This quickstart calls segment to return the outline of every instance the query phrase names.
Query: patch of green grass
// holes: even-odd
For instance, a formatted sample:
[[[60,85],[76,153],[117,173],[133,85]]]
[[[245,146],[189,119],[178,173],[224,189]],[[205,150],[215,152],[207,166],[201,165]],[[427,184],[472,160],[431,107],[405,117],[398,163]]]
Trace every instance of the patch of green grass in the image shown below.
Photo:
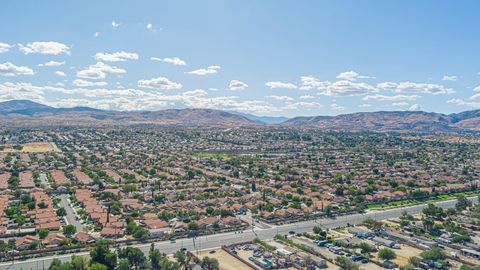
[[[223,153],[195,153],[193,156],[193,157],[200,158],[218,159],[224,159],[232,157],[232,155],[231,154]]]
[[[277,248],[276,247],[265,242],[260,240],[261,239],[255,238],[253,242],[256,244],[263,246],[264,248],[270,251],[275,251]]]
[[[387,202],[383,203],[375,203],[367,205],[367,209],[374,210],[387,209],[399,207],[410,206],[427,203],[431,203],[436,202],[453,199],[460,195],[471,196],[480,194],[480,190],[473,190],[475,191],[470,191],[454,193],[450,194],[444,194],[429,198],[420,200],[421,199],[408,199],[396,201]]]

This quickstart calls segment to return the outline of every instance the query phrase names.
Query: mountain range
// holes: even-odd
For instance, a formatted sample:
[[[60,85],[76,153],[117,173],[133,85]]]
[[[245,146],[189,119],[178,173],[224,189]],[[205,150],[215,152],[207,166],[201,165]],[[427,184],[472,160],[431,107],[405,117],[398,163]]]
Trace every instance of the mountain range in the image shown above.
[[[62,108],[56,108],[27,100],[13,100],[0,103],[0,125],[29,126],[54,125],[127,125],[143,124],[216,127],[260,126],[313,128],[327,130],[350,131],[410,131],[425,132],[468,131],[475,130],[480,131],[480,110],[467,111],[459,113],[451,114],[417,111],[391,111],[363,112],[333,116],[317,116],[288,118],[282,117],[265,117],[242,113],[208,109],[170,109],[155,111],[112,111],[102,110],[86,107]]]

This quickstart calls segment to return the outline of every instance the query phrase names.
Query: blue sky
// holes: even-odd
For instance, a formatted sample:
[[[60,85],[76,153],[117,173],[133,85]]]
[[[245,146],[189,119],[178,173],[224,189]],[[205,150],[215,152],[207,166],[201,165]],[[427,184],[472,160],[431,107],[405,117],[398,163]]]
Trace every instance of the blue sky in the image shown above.
[[[0,33],[0,100],[29,99],[54,106],[70,107],[79,105],[118,110],[155,110],[167,108],[197,107],[239,111],[263,115],[332,115],[361,111],[396,110],[421,110],[448,113],[480,108],[480,68],[479,64],[480,22],[478,1],[283,1],[279,0],[247,1],[17,1],[1,2]]]

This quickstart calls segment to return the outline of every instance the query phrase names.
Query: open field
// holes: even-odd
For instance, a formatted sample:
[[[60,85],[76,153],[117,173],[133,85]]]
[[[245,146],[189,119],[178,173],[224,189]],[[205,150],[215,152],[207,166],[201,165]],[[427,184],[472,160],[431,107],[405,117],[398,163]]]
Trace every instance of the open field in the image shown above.
[[[203,251],[199,253],[198,258],[202,259],[205,257],[215,258],[219,261],[220,267],[221,270],[251,270],[252,268],[248,266],[236,258],[232,256],[222,249],[218,249],[214,251],[216,252],[215,253],[211,253],[208,251]]]
[[[12,144],[8,144],[0,145],[0,152],[7,153],[14,153],[18,152],[31,153],[36,153],[53,152],[57,152],[58,150],[54,147],[52,143],[48,142],[34,142],[30,143],[21,144],[21,149],[20,147],[16,147]]]

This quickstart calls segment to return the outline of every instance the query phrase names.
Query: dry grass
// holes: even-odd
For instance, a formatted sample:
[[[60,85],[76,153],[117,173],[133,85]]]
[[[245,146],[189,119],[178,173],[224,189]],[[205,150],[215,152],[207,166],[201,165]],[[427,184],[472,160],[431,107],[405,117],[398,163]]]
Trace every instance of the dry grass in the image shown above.
[[[15,153],[19,152],[26,153],[38,153],[51,152],[55,152],[57,151],[53,145],[49,142],[31,142],[33,143],[28,143],[21,145],[23,146],[22,150],[19,150],[13,149],[14,144],[7,144],[1,145],[5,148],[2,150],[0,150],[0,152],[5,153]]]

